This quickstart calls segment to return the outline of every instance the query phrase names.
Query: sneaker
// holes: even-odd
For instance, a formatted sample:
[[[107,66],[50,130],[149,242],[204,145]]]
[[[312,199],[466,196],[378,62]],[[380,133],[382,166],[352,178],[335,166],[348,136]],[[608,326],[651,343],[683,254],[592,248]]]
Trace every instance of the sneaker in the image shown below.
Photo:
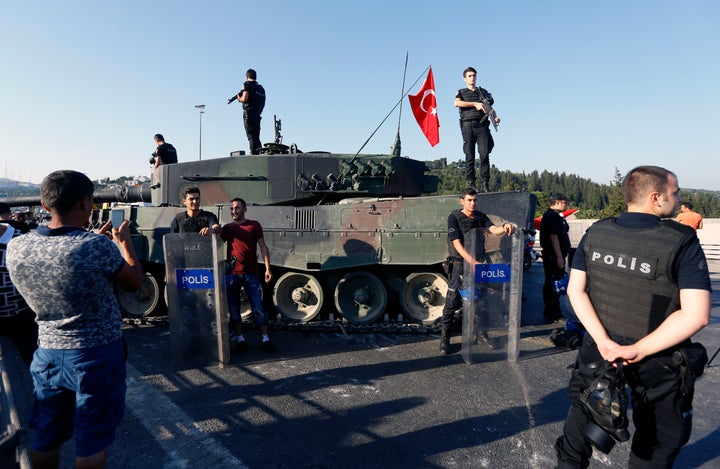
[[[262,348],[266,353],[271,354],[276,352],[276,348],[272,342],[268,340],[269,341],[263,341],[262,344]]]
[[[233,346],[233,352],[237,354],[241,354],[247,351],[247,342],[245,341],[239,341],[241,342],[236,341]]]

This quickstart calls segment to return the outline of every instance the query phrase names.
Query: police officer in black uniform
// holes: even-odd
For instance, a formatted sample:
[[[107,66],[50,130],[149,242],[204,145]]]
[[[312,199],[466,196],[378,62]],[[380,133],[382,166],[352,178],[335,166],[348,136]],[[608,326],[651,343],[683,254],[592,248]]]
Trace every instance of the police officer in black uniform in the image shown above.
[[[559,214],[567,208],[567,199],[562,193],[553,193],[551,197],[551,205],[542,217],[540,227],[540,242],[542,249],[542,254],[544,274],[543,296],[544,304],[544,315],[546,322],[551,323],[563,318],[561,310],[559,294],[555,290],[554,282],[566,276],[566,261],[571,245],[569,237],[569,227],[567,221]]]
[[[556,441],[559,468],[587,467],[592,453],[591,441],[585,435],[592,415],[583,404],[583,394],[594,380],[597,371],[612,363],[622,363],[622,373],[630,388],[635,429],[628,468],[669,468],[690,436],[695,375],[687,369],[686,351],[690,349],[690,338],[710,322],[711,286],[706,259],[694,230],[666,218],[674,215],[679,202],[677,177],[671,171],[655,166],[641,166],[631,170],[623,180],[623,193],[628,209],[617,218],[598,221],[588,229],[579,246],[574,258],[567,292],[575,312],[587,331],[570,382],[571,407],[565,422],[563,435]]]
[[[241,90],[235,97],[243,106],[243,113],[244,125],[250,148],[250,154],[259,154],[262,145],[260,139],[260,131],[261,115],[265,106],[266,98],[265,89],[257,81],[257,75],[255,69],[248,69],[246,73],[246,79]],[[235,99],[230,98],[228,104]]]
[[[480,174],[481,180],[480,191],[489,193],[489,178],[490,170],[489,155],[495,145],[489,129],[490,121],[486,113],[490,111],[484,108],[481,98],[485,97],[492,106],[495,100],[488,91],[480,87],[476,87],[476,70],[470,66],[462,74],[467,87],[459,90],[454,101],[454,106],[459,108],[460,116],[460,123],[463,140],[463,149],[466,161],[466,178],[469,186],[475,189],[475,146],[477,145],[480,162]],[[499,123],[500,119],[495,116],[495,123]]]
[[[473,254],[469,253],[465,247],[466,236],[471,230],[476,229],[486,230],[495,235],[512,235],[515,231],[515,226],[510,223],[505,223],[501,226],[495,226],[486,214],[475,209],[477,201],[477,190],[468,187],[463,193],[460,199],[462,209],[453,211],[448,218],[449,279],[448,288],[441,321],[442,334],[441,332],[440,351],[444,354],[448,354],[450,350],[450,331],[455,311],[461,307],[462,301],[458,291],[460,287],[460,277],[463,271],[463,260],[473,265],[484,262],[484,259],[476,259]]]

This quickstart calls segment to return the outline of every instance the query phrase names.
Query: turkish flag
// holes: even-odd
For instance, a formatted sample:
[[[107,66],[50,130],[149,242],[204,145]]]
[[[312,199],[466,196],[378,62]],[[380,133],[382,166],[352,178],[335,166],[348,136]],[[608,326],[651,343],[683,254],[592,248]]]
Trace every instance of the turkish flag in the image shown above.
[[[418,94],[408,96],[411,108],[416,119],[422,131],[430,143],[433,147],[439,143],[439,128],[440,126],[437,114],[437,105],[433,73],[431,67],[426,79]]]

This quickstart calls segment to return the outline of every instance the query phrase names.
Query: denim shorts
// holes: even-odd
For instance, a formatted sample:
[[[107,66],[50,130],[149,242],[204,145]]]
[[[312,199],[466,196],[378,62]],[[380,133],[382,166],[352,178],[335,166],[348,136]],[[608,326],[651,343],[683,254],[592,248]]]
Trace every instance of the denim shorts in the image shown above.
[[[115,432],[124,414],[126,385],[126,372],[123,340],[119,339],[107,345],[83,349],[51,349],[37,348],[30,369],[34,384],[35,401],[31,419],[31,427],[37,429],[33,449],[43,452],[53,450],[72,437],[74,428],[76,444],[76,457],[86,457],[98,453],[112,444],[115,438]]]
[[[252,274],[230,274],[226,276],[226,281],[229,311],[232,325],[241,321],[240,308],[240,300],[241,288],[245,288],[245,293],[252,309],[252,315],[254,323],[258,326],[262,326],[268,324],[268,317],[262,305],[262,291],[258,275]]]

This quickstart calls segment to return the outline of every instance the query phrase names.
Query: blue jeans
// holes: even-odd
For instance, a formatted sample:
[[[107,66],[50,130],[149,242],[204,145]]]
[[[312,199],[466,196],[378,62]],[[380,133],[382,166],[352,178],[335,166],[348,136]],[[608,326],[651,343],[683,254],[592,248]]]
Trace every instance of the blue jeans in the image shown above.
[[[37,430],[33,448],[42,452],[53,450],[72,437],[74,429],[76,440],[76,456],[83,457],[94,455],[113,443],[116,429],[123,417],[125,405],[126,377],[125,354],[122,339],[106,345],[82,349],[51,349],[37,348],[30,369],[33,380],[35,401],[30,425]]]
[[[240,311],[240,300],[241,290],[243,287],[248,300],[252,309],[252,315],[254,323],[258,326],[268,325],[268,317],[262,305],[262,291],[258,275],[252,274],[230,274],[226,276],[226,282],[228,301],[231,322],[231,326],[242,321]]]

